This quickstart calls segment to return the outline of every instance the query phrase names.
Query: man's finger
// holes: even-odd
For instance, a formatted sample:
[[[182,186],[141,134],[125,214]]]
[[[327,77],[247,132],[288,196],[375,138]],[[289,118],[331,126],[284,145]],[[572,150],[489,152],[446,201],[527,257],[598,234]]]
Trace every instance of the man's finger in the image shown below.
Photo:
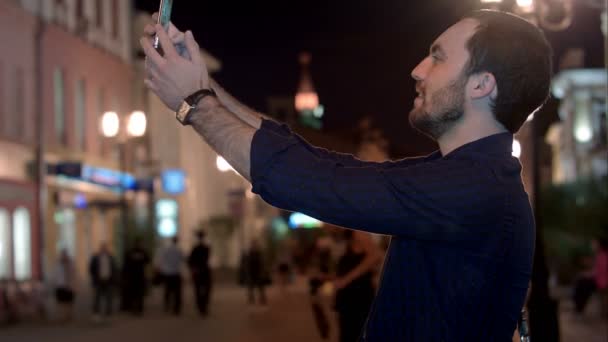
[[[185,44],[192,61],[194,63],[197,65],[201,65],[203,62],[199,48],[199,46],[195,40],[193,36],[191,31],[187,31],[185,35]]]
[[[141,37],[143,38],[140,38],[140,44],[144,51],[144,53],[148,59],[148,63],[152,63],[156,66],[162,65],[165,61],[165,60],[154,48],[149,38],[145,37]]]
[[[145,34],[150,36],[154,36],[156,32],[155,28],[153,24],[146,24],[144,28],[144,32]]]
[[[169,34],[169,36],[171,40],[174,45],[178,44],[183,43],[185,39],[185,35],[183,32],[177,31],[170,31]]]
[[[159,13],[160,12],[154,12],[152,15],[152,20],[156,23],[158,21]]]
[[[145,79],[144,82],[144,83],[146,86],[148,88],[153,91],[156,91],[157,89],[157,88],[153,81],[149,79]]]
[[[157,68],[152,67],[147,70],[147,75],[149,79],[154,80],[159,80],[161,76],[160,77],[160,73]]]
[[[164,52],[166,59],[173,59],[178,57],[179,55],[169,37],[160,24],[158,24],[154,27],[156,27],[156,33],[159,39],[160,43],[161,46]]]
[[[145,65],[145,71],[149,78],[154,79],[159,79],[160,77],[160,72],[158,68],[153,63],[149,63],[148,60],[146,60]]]
[[[178,35],[183,36],[184,32],[180,31],[172,22],[169,22],[169,26],[167,31],[169,36],[172,38],[176,35]]]

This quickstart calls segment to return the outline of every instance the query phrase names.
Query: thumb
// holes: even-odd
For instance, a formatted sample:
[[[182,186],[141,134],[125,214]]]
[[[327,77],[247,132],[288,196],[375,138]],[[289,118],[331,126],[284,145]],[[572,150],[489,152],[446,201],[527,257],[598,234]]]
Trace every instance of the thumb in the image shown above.
[[[202,65],[202,58],[199,49],[199,47],[193,36],[191,31],[187,31],[185,35],[185,44],[188,51],[191,57],[192,62],[198,65]]]

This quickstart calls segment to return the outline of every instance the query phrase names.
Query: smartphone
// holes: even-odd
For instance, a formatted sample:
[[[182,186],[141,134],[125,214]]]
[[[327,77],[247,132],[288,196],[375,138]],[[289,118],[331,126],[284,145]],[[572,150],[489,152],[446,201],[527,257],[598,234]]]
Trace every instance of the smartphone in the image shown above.
[[[157,23],[161,24],[166,31],[168,31],[170,22],[171,11],[172,11],[173,0],[161,0],[159,10],[158,20]],[[160,44],[158,36],[155,36],[153,44],[154,48],[162,55],[162,48]]]

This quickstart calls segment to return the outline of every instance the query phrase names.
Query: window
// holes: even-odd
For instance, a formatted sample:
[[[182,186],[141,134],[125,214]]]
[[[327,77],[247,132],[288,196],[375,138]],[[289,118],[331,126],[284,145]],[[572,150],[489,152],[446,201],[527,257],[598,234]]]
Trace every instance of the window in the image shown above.
[[[13,138],[20,139],[24,138],[25,124],[26,119],[25,116],[26,115],[25,108],[25,80],[24,71],[22,67],[18,67],[14,70],[14,74],[13,83],[15,88],[14,99],[14,105],[12,115],[11,115],[13,123],[12,126],[13,129],[11,133]]]
[[[65,122],[65,90],[64,73],[62,69],[56,67],[54,74],[53,80],[54,84],[54,116],[55,138],[58,143],[62,144],[66,144],[67,140]]]
[[[96,17],[95,15],[96,21],[96,26],[100,28],[103,28],[104,25],[103,20],[103,10],[104,8],[102,0],[95,0],[96,2]]]
[[[119,38],[120,15],[118,0],[112,0],[111,3],[112,8],[111,9],[111,14],[112,22],[111,33],[113,38]]]
[[[100,88],[97,95],[97,108],[98,122],[100,123],[103,115],[106,109],[105,104],[105,90],[102,88]],[[101,140],[97,140],[101,142],[99,142],[99,151],[100,155],[105,155],[106,151],[105,146],[105,140],[103,139]]]
[[[4,133],[6,116],[5,117],[4,96],[4,83],[3,70],[3,66],[1,62],[0,63],[0,134]]]
[[[14,265],[15,279],[20,280],[25,280],[30,279],[32,275],[31,240],[31,235],[30,218],[29,211],[25,208],[21,207],[16,209],[13,215],[13,239],[14,261]]]
[[[85,152],[86,146],[86,85],[84,79],[79,79],[76,84],[75,101],[75,118],[74,122],[75,126],[76,146]]]
[[[67,24],[68,14],[67,9],[67,5],[65,0],[55,0],[54,3],[54,18],[58,24],[59,23],[65,25]]]
[[[84,13],[83,0],[76,0],[75,9],[77,21],[83,20],[85,16]]]
[[[10,225],[10,221],[9,216],[7,210],[0,208],[0,279],[4,279],[9,278],[11,274],[11,252]]]

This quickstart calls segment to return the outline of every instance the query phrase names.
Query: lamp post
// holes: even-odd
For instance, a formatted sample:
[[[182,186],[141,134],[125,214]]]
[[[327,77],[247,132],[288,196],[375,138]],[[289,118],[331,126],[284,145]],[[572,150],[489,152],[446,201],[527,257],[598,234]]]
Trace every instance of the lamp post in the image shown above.
[[[133,111],[122,124],[118,114],[113,111],[108,111],[103,114],[100,127],[102,135],[107,138],[111,138],[116,140],[119,151],[119,155],[120,171],[124,174],[127,170],[127,158],[126,151],[128,141],[133,138],[142,137],[146,131],[146,117],[143,111]],[[120,183],[120,205],[122,228],[122,251],[126,251],[128,220],[128,206],[126,198],[126,189],[122,177]]]

